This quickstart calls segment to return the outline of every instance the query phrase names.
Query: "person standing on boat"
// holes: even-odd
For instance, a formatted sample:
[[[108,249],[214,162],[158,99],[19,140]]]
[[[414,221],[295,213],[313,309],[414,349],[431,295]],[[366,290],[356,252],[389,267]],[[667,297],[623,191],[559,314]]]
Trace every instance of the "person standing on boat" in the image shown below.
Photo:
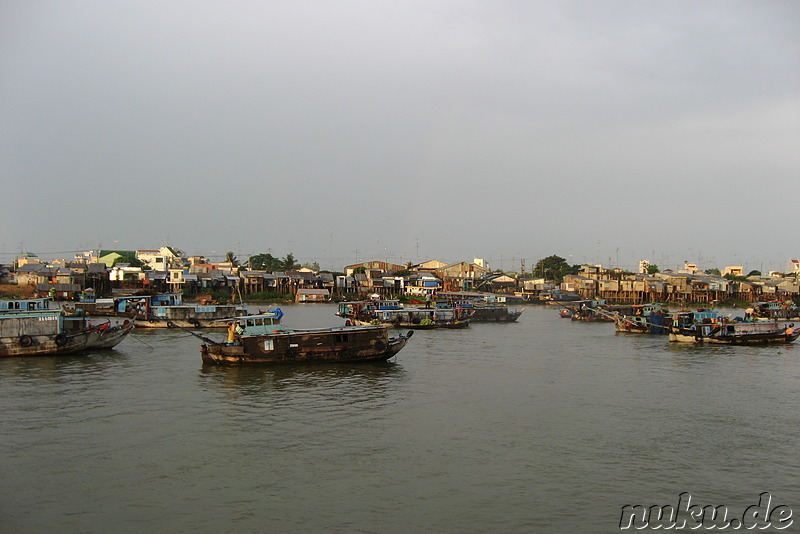
[[[235,342],[236,332],[236,322],[230,322],[228,328],[227,344],[232,344]]]

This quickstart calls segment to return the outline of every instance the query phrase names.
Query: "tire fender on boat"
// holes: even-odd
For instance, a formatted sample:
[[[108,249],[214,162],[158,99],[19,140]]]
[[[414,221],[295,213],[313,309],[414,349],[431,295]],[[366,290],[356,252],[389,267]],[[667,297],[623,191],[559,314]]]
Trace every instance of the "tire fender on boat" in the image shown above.
[[[19,339],[19,344],[24,347],[28,347],[32,345],[32,340],[31,336],[27,335],[21,335]]]
[[[57,335],[56,334],[55,341],[56,345],[59,346],[64,346],[67,342],[67,337],[65,334],[61,333]]]

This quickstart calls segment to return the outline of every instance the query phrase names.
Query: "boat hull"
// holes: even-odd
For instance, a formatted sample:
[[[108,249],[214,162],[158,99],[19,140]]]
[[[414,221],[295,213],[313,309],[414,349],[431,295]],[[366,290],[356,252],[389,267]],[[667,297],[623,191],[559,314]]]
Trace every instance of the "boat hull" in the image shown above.
[[[669,333],[669,342],[716,344],[737,345],[772,344],[780,344],[793,343],[797,338],[799,334],[775,334],[771,335],[767,334],[735,336],[722,336],[696,337],[692,335]]]
[[[121,324],[108,326],[105,328],[100,327],[91,332],[89,343],[87,348],[94,349],[110,349],[118,345],[134,328],[136,324],[132,321],[126,321]]]
[[[63,334],[49,335],[36,335],[13,337],[0,337],[0,357],[35,356],[49,356],[70,354],[81,351],[89,347],[93,336],[88,331],[76,334],[68,335]]]
[[[673,328],[669,335],[669,342],[738,345],[771,344],[780,344],[793,343],[800,335],[800,328],[794,328],[790,326],[785,328],[775,325],[773,329],[767,325],[755,323],[715,326],[706,330],[702,328],[694,330],[690,330]]]
[[[472,322],[481,323],[506,323],[515,322],[521,315],[524,310],[509,310],[505,308],[497,308],[483,309],[477,306],[469,316],[469,320]]]

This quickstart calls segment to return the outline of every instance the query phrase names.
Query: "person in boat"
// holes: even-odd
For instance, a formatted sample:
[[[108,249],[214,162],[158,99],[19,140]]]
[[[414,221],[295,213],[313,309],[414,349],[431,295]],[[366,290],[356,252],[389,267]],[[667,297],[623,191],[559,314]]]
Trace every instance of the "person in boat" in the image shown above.
[[[228,330],[227,344],[231,345],[236,344],[239,342],[241,335],[244,331],[238,321],[233,321],[229,323]]]

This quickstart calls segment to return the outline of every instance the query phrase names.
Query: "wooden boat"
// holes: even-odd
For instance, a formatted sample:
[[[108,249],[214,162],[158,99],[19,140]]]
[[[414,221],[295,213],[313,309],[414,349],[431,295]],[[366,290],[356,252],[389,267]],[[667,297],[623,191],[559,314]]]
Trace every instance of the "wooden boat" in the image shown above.
[[[463,300],[452,300],[439,306],[444,308],[449,307],[457,309],[461,309],[460,317],[468,318],[470,322],[479,323],[506,323],[515,322],[525,310],[509,308],[506,304],[499,302],[492,296],[485,296],[482,298],[471,298]]]
[[[114,347],[120,343],[135,327],[135,320],[126,320],[119,323],[113,323],[109,321],[103,324],[90,326],[91,336],[88,348],[93,349],[109,349]]]
[[[668,327],[671,320],[663,314],[665,311],[661,305],[657,303],[650,304],[632,305],[633,312],[629,314],[622,314],[618,313],[614,315],[615,328],[617,332],[626,333],[651,334],[668,334]]]
[[[488,323],[496,322],[505,323],[516,322],[518,318],[522,315],[525,309],[510,309],[506,305],[486,303],[488,304],[474,303],[471,305],[463,305],[463,309],[468,313],[469,322]]]
[[[374,301],[341,302],[337,315],[348,320],[355,325],[378,325],[388,327],[411,329],[435,329],[440,328],[459,329],[468,327],[470,320],[469,313],[458,307],[404,307],[399,305],[399,301],[393,300],[378,300]]]
[[[133,320],[119,326],[107,324],[95,326],[84,315],[69,315],[59,310],[0,313],[0,357],[19,356],[43,356],[69,354],[88,349],[113,348],[134,328]]]
[[[613,313],[606,304],[605,299],[597,299],[595,300],[584,300],[571,303],[568,307],[572,309],[572,314],[570,317],[572,321],[595,322],[599,321],[606,322],[613,322]]]
[[[112,316],[138,319],[138,328],[224,328],[224,324],[218,321],[247,314],[247,308],[243,305],[200,304],[202,305],[184,304],[180,293],[162,293],[153,295],[118,296],[108,299],[99,299],[75,303],[73,307],[93,316]]]
[[[673,315],[673,320],[669,335],[669,341],[674,342],[746,345],[751,344],[784,343],[793,343],[800,335],[800,328],[795,328],[793,323],[785,326],[776,321],[764,321],[748,322],[732,321],[718,316],[717,311],[699,310],[694,312],[681,312]]]
[[[285,329],[280,321],[283,314],[279,309],[255,315],[238,317],[228,321],[228,338],[226,342],[214,342],[206,338],[201,348],[202,361],[206,364],[266,364],[285,363],[342,362],[347,363],[385,361],[393,357],[403,348],[413,332],[395,337],[389,337],[387,328],[382,326],[348,326],[314,329]]]

